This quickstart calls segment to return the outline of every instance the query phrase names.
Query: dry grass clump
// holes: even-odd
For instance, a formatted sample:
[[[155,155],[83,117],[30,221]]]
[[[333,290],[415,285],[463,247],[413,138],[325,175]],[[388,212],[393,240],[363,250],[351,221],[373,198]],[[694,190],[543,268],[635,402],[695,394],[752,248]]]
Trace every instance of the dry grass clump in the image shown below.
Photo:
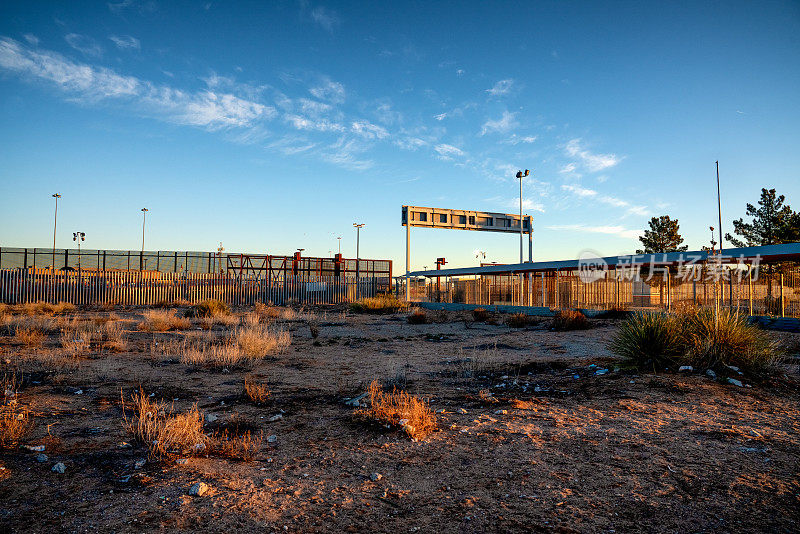
[[[31,327],[17,326],[14,330],[13,342],[28,348],[38,348],[42,346],[44,338],[43,332],[37,328]]]
[[[183,317],[177,317],[175,310],[164,311],[160,310],[148,310],[143,313],[143,320],[138,326],[139,331],[156,332],[160,332],[172,330],[184,330],[191,327],[191,321]]]
[[[219,325],[230,328],[239,324],[240,320],[237,316],[230,314],[220,314],[216,315],[207,316],[200,318],[199,324],[202,329],[207,330],[211,330],[215,325]]]
[[[251,377],[245,377],[244,384],[244,394],[247,399],[256,404],[265,404],[269,399],[271,395],[271,391],[266,383],[255,382]]]
[[[350,304],[350,310],[356,313],[370,313],[383,314],[400,312],[408,309],[408,303],[397,299],[394,295],[389,294],[368,298],[364,298]]]
[[[426,312],[420,309],[415,309],[407,318],[407,322],[410,324],[427,324],[429,321],[428,314],[427,316]]]
[[[2,377],[0,377],[0,393],[2,393],[2,406],[6,406],[11,404],[15,404],[18,391],[21,389],[23,377],[21,373],[13,372],[8,373],[3,373]]]
[[[538,325],[540,321],[537,319],[525,313],[514,313],[509,315],[505,318],[505,322],[509,327],[514,328],[526,328],[532,326]]]
[[[33,419],[27,411],[18,409],[12,406],[0,407],[0,448],[13,448],[17,446],[23,438],[29,434],[33,428]]]
[[[96,320],[84,321],[75,319],[65,324],[62,329],[59,339],[61,346],[73,356],[90,351],[92,349],[105,349],[119,352],[125,349],[126,345],[123,328],[121,324],[112,320],[98,324]]]
[[[584,314],[577,310],[566,309],[558,311],[552,321],[551,326],[554,330],[563,331],[587,329],[591,327],[591,325]]]
[[[674,315],[658,313],[635,313],[621,324],[610,345],[612,352],[629,360],[638,366],[656,369],[680,365],[690,365],[699,369],[711,368],[724,370],[725,366],[734,366],[755,373],[766,371],[783,357],[777,345],[757,327],[748,323],[746,317],[721,309],[717,320],[712,309],[686,310]]]
[[[207,446],[208,438],[203,432],[203,417],[196,404],[185,413],[174,413],[171,407],[153,400],[141,389],[132,395],[130,404],[126,405],[124,396],[122,400],[124,426],[136,439],[147,447],[151,458],[162,459],[174,455],[193,455],[204,451]]]
[[[464,353],[463,349],[459,349],[459,366],[457,375],[461,378],[469,379],[486,376],[497,372],[502,367],[499,350],[495,347],[478,350],[471,350],[468,356]]]
[[[181,355],[180,359],[181,363],[193,366],[208,366],[214,368],[228,368],[237,366],[245,363],[249,363],[250,359],[233,343],[227,342],[219,345],[192,347],[187,348]]]
[[[207,299],[196,304],[187,310],[185,315],[188,317],[196,317],[200,318],[207,317],[213,317],[223,315],[228,315],[230,312],[230,307],[223,301],[216,299]]]
[[[56,304],[52,304],[42,301],[31,303],[27,303],[13,307],[13,310],[19,313],[30,316],[37,315],[45,315],[49,316],[56,315],[61,315],[74,312],[76,310],[76,306],[70,303],[64,302],[60,302]]]
[[[250,358],[262,358],[270,354],[283,352],[291,343],[291,335],[288,331],[280,330],[274,332],[265,326],[252,326],[250,327],[242,327],[235,330],[231,336],[231,340],[236,344],[243,354]]]
[[[385,393],[377,381],[373,381],[369,387],[369,397],[370,403],[369,407],[362,409],[357,412],[359,416],[388,426],[400,428],[410,436],[414,441],[420,440],[436,429],[436,416],[425,401],[417,398],[404,391],[394,390],[390,393]]]
[[[222,431],[214,433],[211,437],[211,449],[215,456],[248,462],[254,459],[263,446],[263,430],[256,434],[254,434],[249,430],[237,435]]]

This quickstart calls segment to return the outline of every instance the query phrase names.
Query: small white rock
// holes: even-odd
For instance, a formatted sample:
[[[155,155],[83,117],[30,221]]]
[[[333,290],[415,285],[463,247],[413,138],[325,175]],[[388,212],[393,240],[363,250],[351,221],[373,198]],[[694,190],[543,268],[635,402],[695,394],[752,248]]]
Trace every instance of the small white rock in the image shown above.
[[[141,469],[146,465],[147,461],[146,459],[140,459],[135,461],[134,466],[135,469]]]
[[[277,440],[277,436],[275,435],[271,435],[267,438],[267,442],[270,443],[275,443]]]
[[[728,382],[731,384],[739,387],[743,387],[743,383],[740,381],[736,379],[728,378]]]
[[[270,422],[275,422],[283,419],[283,415],[281,414],[276,414],[268,419],[267,421]]]
[[[379,473],[375,472],[370,475],[370,477],[371,481],[375,482],[380,480],[384,477]]]
[[[218,417],[217,415],[210,413],[205,416],[205,422],[208,423],[212,423],[216,421],[217,421]]]
[[[37,462],[43,463],[47,461],[48,460],[48,456],[47,455],[43,453],[39,453],[36,457]]]
[[[507,410],[503,409],[499,409],[494,412],[495,415],[505,415],[508,413]]]
[[[44,452],[45,450],[45,445],[37,445],[35,446],[25,445],[24,448],[30,451],[35,452]]]
[[[66,467],[63,463],[59,462],[58,461],[51,469],[52,471],[57,473],[62,474],[66,471]]]
[[[680,366],[679,371],[680,372],[691,372],[693,371],[693,367],[688,365],[683,365],[685,366]]]
[[[705,374],[709,377],[713,379],[715,379],[717,375],[716,374],[712,369],[708,369]]]
[[[178,458],[180,459],[176,459],[175,463],[179,465],[184,465],[188,463],[188,459],[186,458]]]

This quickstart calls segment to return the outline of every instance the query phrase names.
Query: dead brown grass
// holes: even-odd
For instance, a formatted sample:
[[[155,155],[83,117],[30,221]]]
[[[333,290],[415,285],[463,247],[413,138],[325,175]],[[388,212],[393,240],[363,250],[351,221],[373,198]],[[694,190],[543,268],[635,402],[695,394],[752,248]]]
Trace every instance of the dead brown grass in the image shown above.
[[[28,411],[18,409],[14,407],[3,407],[0,411],[0,448],[12,448],[17,446],[23,438],[29,434],[33,427],[33,420]]]
[[[260,431],[256,434],[248,430],[240,434],[224,431],[215,432],[210,439],[210,443],[211,451],[215,456],[248,462],[254,459],[263,446],[263,431]]]
[[[143,315],[143,320],[138,326],[139,331],[156,332],[160,332],[172,330],[184,330],[191,327],[191,321],[183,317],[176,317],[176,310],[146,310]]]
[[[244,384],[244,396],[256,404],[265,404],[269,399],[271,395],[271,391],[266,383],[261,383],[257,382],[251,377],[245,377]]]
[[[42,346],[44,339],[44,335],[42,331],[36,328],[29,327],[17,326],[14,331],[13,342],[28,348],[38,348]]]
[[[404,391],[394,390],[390,393],[384,392],[378,381],[373,381],[370,385],[368,390],[370,403],[369,407],[362,409],[357,412],[359,416],[382,424],[400,428],[415,441],[422,439],[436,429],[436,416],[425,401],[417,398]]]
[[[174,413],[171,407],[150,398],[142,389],[132,395],[129,405],[122,399],[124,426],[138,441],[147,447],[151,458],[162,459],[177,455],[194,455],[204,452],[207,448],[208,437],[203,432],[203,417],[196,404],[185,413]]]
[[[280,330],[274,331],[264,325],[238,328],[231,336],[231,341],[235,343],[245,356],[255,359],[262,358],[270,354],[275,354],[283,352],[291,343],[291,335],[288,331]]]

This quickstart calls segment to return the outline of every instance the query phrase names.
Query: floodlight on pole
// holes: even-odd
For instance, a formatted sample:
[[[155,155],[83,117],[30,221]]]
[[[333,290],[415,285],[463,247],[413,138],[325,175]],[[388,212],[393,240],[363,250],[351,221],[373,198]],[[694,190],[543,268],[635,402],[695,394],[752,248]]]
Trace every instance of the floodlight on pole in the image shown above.
[[[342,237],[340,236],[337,237],[338,243],[338,253],[341,254],[341,241]]]
[[[55,204],[54,225],[53,242],[52,259],[52,268],[54,272],[56,268],[55,263],[56,236],[57,218],[57,210],[58,200],[62,196],[58,193],[52,194],[52,196],[55,200]]]
[[[77,242],[78,250],[78,270],[81,271],[81,242],[85,240],[85,232],[73,232],[73,242]]]
[[[520,228],[520,263],[523,263],[524,258],[523,253],[523,237],[524,233],[523,214],[523,203],[522,188],[523,178],[529,176],[530,172],[527,168],[524,172],[520,171],[516,172],[516,176],[520,181],[520,194],[519,198],[520,212],[520,222],[519,220]]]

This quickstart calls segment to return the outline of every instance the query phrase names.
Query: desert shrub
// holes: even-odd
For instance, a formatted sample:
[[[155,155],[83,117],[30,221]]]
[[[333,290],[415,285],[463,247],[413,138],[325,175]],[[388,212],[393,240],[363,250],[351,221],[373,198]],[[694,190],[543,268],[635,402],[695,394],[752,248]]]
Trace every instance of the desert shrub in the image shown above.
[[[74,312],[76,310],[76,306],[70,303],[64,302],[60,302],[56,304],[52,304],[42,301],[22,304],[16,307],[16,310],[20,313],[31,316],[36,315],[45,315],[49,316],[56,315],[61,315]]]
[[[539,324],[539,320],[525,313],[516,313],[508,315],[505,319],[505,323],[510,327],[513,328],[524,328],[535,325]]]
[[[374,297],[360,299],[350,304],[350,310],[356,313],[366,313],[383,314],[394,313],[408,309],[408,303],[398,299],[393,295],[387,294]]]
[[[15,403],[17,394],[22,385],[22,374],[15,371],[4,373],[0,378],[0,394],[2,394],[2,406],[6,406]]]
[[[271,392],[267,384],[256,382],[250,377],[245,377],[244,384],[244,394],[247,399],[256,404],[265,404],[271,396]]]
[[[681,353],[680,329],[678,322],[674,316],[658,313],[637,312],[621,323],[610,344],[610,350],[641,368],[651,368],[655,370],[674,363]]]
[[[248,363],[251,359],[246,356],[235,343],[227,342],[222,344],[217,345],[194,347],[190,347],[184,350],[180,358],[181,363],[193,366],[207,366],[215,368],[228,368]]]
[[[199,326],[205,330],[211,330],[216,325],[230,328],[240,324],[240,318],[232,314],[219,314],[217,315],[212,315],[199,318]]]
[[[33,419],[27,411],[20,410],[14,407],[7,407],[0,408],[0,448],[12,448],[17,446],[22,439],[30,433],[33,427]]]
[[[756,326],[749,323],[746,317],[725,309],[719,309],[718,322],[715,318],[713,309],[703,308],[682,314],[677,318],[681,328],[681,339],[685,363],[704,368],[718,368],[725,365],[730,365],[756,372],[766,369],[780,359],[781,353],[776,343],[770,340],[767,335]]]
[[[591,325],[584,314],[577,310],[566,309],[558,311],[552,321],[551,326],[554,330],[561,331],[588,329]]]
[[[249,430],[239,433],[235,430],[223,429],[212,434],[209,441],[211,451],[215,456],[248,462],[252,460],[262,448],[264,439],[262,430],[257,435]]]
[[[184,330],[191,327],[191,321],[183,317],[177,317],[175,310],[164,311],[162,310],[148,310],[143,313],[143,321],[138,326],[139,331],[156,332],[160,332],[172,330]]]
[[[735,366],[755,373],[765,371],[780,359],[781,353],[776,344],[757,327],[748,323],[746,317],[723,309],[719,311],[719,320],[716,320],[712,309],[689,310],[675,315],[652,313],[636,313],[622,323],[610,346],[613,352],[630,360],[639,366],[656,368],[673,365],[691,365],[699,369],[714,368],[722,369],[726,366]]]
[[[427,316],[426,312],[420,309],[415,309],[407,318],[407,322],[410,324],[427,324],[429,321],[428,314]]]
[[[472,311],[472,316],[475,321],[480,322],[484,322],[489,319],[491,315],[489,311],[483,308],[477,308]]]
[[[194,306],[188,309],[186,315],[188,317],[213,317],[222,315],[226,315],[230,313],[230,307],[223,301],[215,299],[208,299],[194,305]]]
[[[417,398],[404,391],[394,390],[390,393],[385,393],[377,381],[373,381],[369,387],[369,407],[358,410],[357,415],[380,424],[400,428],[415,441],[422,439],[436,428],[436,416],[425,401]]]
[[[150,398],[141,389],[132,395],[130,403],[126,405],[124,396],[122,400],[124,426],[137,440],[148,448],[149,454],[153,459],[162,459],[176,454],[185,455],[198,454],[206,449],[208,438],[203,432],[203,417],[196,404],[185,413],[174,413],[171,407]]]
[[[44,335],[42,331],[36,328],[32,327],[16,326],[14,332],[13,342],[29,348],[37,348],[42,346],[44,338]]]
[[[274,332],[266,326],[258,326],[254,327],[243,327],[236,330],[231,337],[232,341],[237,345],[244,355],[253,358],[262,358],[272,353],[279,353],[286,349],[291,343],[291,334],[283,330],[278,330]]]

